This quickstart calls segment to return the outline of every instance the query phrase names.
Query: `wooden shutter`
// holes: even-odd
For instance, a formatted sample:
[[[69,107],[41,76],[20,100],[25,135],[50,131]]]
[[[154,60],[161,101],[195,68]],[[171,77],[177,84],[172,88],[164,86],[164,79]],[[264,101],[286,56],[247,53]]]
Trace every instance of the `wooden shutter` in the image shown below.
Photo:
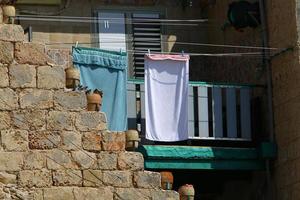
[[[133,59],[134,77],[139,78],[144,78],[144,54],[150,49],[151,52],[161,52],[161,26],[158,20],[160,18],[159,14],[132,14],[132,23],[133,47],[134,52],[133,55]]]

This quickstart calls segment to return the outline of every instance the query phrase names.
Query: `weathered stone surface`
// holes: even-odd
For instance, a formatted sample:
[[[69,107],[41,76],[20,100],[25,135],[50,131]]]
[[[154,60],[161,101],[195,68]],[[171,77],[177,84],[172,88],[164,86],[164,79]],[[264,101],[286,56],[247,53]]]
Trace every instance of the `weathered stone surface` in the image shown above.
[[[59,147],[61,143],[61,138],[58,132],[43,131],[37,132],[39,131],[31,131],[33,132],[29,132],[29,148],[32,149],[42,149],[40,150],[46,149],[50,149]]]
[[[156,172],[145,171],[141,171],[139,172],[135,172],[134,175],[134,183],[136,187],[141,188],[161,188],[161,178],[160,173]]]
[[[0,89],[0,110],[14,110],[18,108],[18,98],[17,93],[13,90],[9,88],[2,88],[4,89]]]
[[[81,134],[77,132],[69,131],[64,131],[61,133],[62,145],[62,149],[69,150],[75,150],[80,149],[82,148],[81,141]]]
[[[83,131],[94,131],[105,130],[106,128],[106,117],[104,113],[98,112],[82,112],[78,114],[76,118],[76,122],[75,124],[78,130]]]
[[[12,114],[12,122],[15,127],[20,129],[35,130],[44,130],[46,127],[46,111],[44,110],[25,110],[23,111],[14,111]]]
[[[43,169],[44,170],[28,170],[20,171],[19,174],[19,184],[24,187],[38,187],[38,188],[51,186],[52,184],[51,172],[47,170]]]
[[[16,184],[17,180],[17,178],[15,174],[11,174],[4,172],[0,172],[0,183],[7,184]]]
[[[38,88],[47,89],[57,89],[64,88],[65,86],[65,72],[62,66],[41,66],[37,68],[37,86]]]
[[[125,133],[121,132],[110,132],[106,131],[102,133],[102,147],[104,151],[123,151],[125,150],[126,140]]]
[[[144,168],[144,161],[143,156],[141,153],[135,152],[121,152],[118,157],[118,168],[122,170],[143,170]]]
[[[132,200],[136,199],[141,200],[151,200],[151,195],[149,191],[149,190],[144,189],[130,188],[117,188],[116,191],[116,195],[115,200]],[[161,200],[163,200],[162,198]]]
[[[43,190],[41,189],[34,189],[33,192],[32,196],[33,194],[33,200],[44,200],[43,197]]]
[[[26,65],[11,65],[9,69],[10,85],[13,88],[31,88],[36,87],[36,70],[34,66]]]
[[[9,84],[8,70],[7,67],[0,67],[0,87],[7,87]]]
[[[165,200],[179,200],[180,198],[178,193],[174,191],[169,190],[163,191],[165,190],[150,190],[150,193],[152,200],[160,200],[164,199]]]
[[[53,95],[52,91],[48,90],[32,89],[26,89],[20,92],[20,105],[22,109],[26,108],[35,109],[45,109],[52,108],[53,106]]]
[[[47,129],[50,130],[73,130],[74,118],[74,117],[73,113],[68,112],[54,111],[50,111],[48,116],[47,117]]]
[[[0,126],[0,130],[7,129],[9,128],[11,124],[11,120],[10,113],[8,112],[3,111],[5,112],[0,112],[0,123],[1,121]]]
[[[0,171],[17,171],[21,170],[21,169],[23,165],[23,155],[20,151],[20,153],[14,152],[13,153],[9,152],[0,152]]]
[[[83,173],[83,186],[88,187],[104,186],[103,185],[103,172],[99,170],[84,170]]]
[[[71,154],[73,159],[78,166],[82,169],[84,169],[95,168],[97,163],[96,155],[93,153],[92,153],[85,151],[81,150],[83,151],[73,151]]]
[[[99,169],[108,170],[113,170],[117,169],[117,154],[112,152],[105,152],[103,151],[98,154],[97,153],[98,163],[98,167]]]
[[[47,55],[53,60],[56,65],[59,65],[64,67],[65,68],[69,67],[67,66],[72,66],[72,58],[71,54],[72,54],[70,49],[53,49],[51,48],[46,50]]]
[[[24,155],[24,169],[27,170],[41,169],[46,167],[46,158],[45,153],[37,151],[33,151],[29,152],[26,152]]]
[[[82,184],[82,174],[80,170],[74,170],[71,169],[67,170],[58,170],[53,172],[53,182],[55,186],[81,186]]]
[[[84,149],[88,151],[91,151],[96,152],[101,151],[101,142],[102,138],[100,133],[98,132],[87,132],[83,134],[82,139],[82,144]]]
[[[46,65],[48,61],[49,62],[51,63],[52,62],[50,58],[45,54],[45,49],[44,45],[36,43],[16,43],[15,48],[15,57],[16,61],[20,64],[24,64],[39,65],[39,66]]]
[[[19,42],[24,41],[24,32],[23,28],[19,25],[9,24],[0,24],[0,40],[7,41],[15,42]]]
[[[113,200],[113,193],[111,188],[107,187],[99,187],[97,188],[74,188],[74,192],[75,200],[109,200]]]
[[[67,92],[58,90],[54,94],[54,99],[55,109],[60,110],[78,111],[86,109],[87,103],[86,96],[84,92],[70,91]]]
[[[70,169],[76,169],[76,165],[72,162],[71,157],[68,152],[63,151],[56,149],[53,150],[47,153],[47,168],[52,170],[65,169],[65,168]]]
[[[69,187],[57,187],[55,188],[48,188],[44,189],[44,200],[74,200],[73,188]]]
[[[17,130],[13,129],[15,130],[5,130],[1,131],[1,136],[2,144],[5,150],[8,151],[24,151],[28,150],[28,131],[22,130]]]
[[[10,64],[13,61],[14,49],[13,43],[0,41],[0,63],[6,64]],[[0,26],[0,30],[1,32],[1,28]],[[0,36],[1,38],[1,34],[0,32]]]
[[[103,180],[104,184],[107,184],[116,187],[132,187],[132,175],[130,171],[104,171],[103,174]]]

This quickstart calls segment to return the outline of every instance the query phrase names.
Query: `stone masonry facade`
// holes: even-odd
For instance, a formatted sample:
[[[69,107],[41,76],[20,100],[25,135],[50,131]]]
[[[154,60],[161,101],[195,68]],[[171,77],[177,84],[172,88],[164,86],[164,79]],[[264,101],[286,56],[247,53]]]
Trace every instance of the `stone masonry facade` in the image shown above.
[[[65,79],[64,66],[58,65],[45,53],[44,45],[24,42],[24,33],[22,27],[15,25],[0,25],[0,199],[45,200],[162,200],[175,200],[179,199],[178,193],[171,191],[165,191],[161,189],[160,173],[144,171],[144,161],[141,153],[125,151],[125,133],[121,132],[116,133],[107,130],[105,113],[86,111],[86,97],[84,92],[76,91],[69,91],[65,89]]]

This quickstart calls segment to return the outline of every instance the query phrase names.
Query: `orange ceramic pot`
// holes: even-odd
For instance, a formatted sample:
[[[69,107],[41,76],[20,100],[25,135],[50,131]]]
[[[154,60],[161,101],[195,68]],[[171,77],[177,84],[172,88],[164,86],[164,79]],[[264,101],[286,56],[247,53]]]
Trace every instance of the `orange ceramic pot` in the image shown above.
[[[162,171],[161,173],[160,171],[161,177],[161,181],[162,189],[167,190],[172,190],[173,186],[174,178],[172,172],[166,171]]]
[[[72,88],[72,89],[77,87],[78,85],[79,87],[80,81],[80,71],[77,69],[72,67],[65,69],[66,75],[66,87],[68,88]]]
[[[101,109],[102,102],[102,98],[100,94],[96,93],[90,93],[92,94],[87,94],[88,112],[89,111],[100,111]]]
[[[181,186],[178,191],[180,195],[180,200],[194,200],[195,192],[193,185],[186,184],[186,185]]]

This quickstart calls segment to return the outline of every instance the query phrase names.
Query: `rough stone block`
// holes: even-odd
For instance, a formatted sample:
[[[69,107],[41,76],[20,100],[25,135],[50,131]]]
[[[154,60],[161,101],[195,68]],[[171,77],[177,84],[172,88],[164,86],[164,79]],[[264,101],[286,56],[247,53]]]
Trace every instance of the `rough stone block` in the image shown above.
[[[17,93],[13,90],[9,88],[2,88],[4,89],[0,89],[0,110],[14,110],[18,108],[18,98]]]
[[[48,187],[52,185],[52,179],[51,172],[47,170],[43,169],[45,170],[28,170],[20,171],[19,174],[19,184],[24,187],[36,187],[40,188],[44,187]]]
[[[79,168],[84,169],[95,168],[97,163],[96,155],[93,153],[92,153],[85,151],[73,151],[71,154],[74,161],[79,167]]]
[[[23,154],[20,152],[0,152],[0,171],[17,171],[21,170],[21,169],[23,165]]]
[[[73,130],[74,118],[74,117],[73,113],[68,112],[54,111],[50,111],[48,116],[47,117],[47,129],[50,130]]]
[[[145,171],[141,171],[139,172],[135,172],[134,175],[134,185],[139,188],[145,188],[149,189],[156,188],[161,188],[161,177],[160,173],[156,172]]]
[[[71,187],[57,187],[55,188],[48,188],[44,189],[44,200],[74,200],[73,188]]]
[[[175,191],[167,190],[163,191],[165,190],[150,190],[150,193],[152,200],[163,200],[161,199],[170,200],[178,200],[180,199],[179,194]]]
[[[5,87],[9,86],[9,82],[8,71],[7,67],[0,67],[0,87]],[[1,52],[0,54],[1,56]]]
[[[65,68],[72,65],[73,64],[72,61],[71,50],[69,49],[47,49],[46,52],[49,57],[53,60],[56,65],[59,65],[64,67]]]
[[[41,65],[47,65],[47,62],[51,63],[53,61],[46,55],[45,50],[45,46],[41,44],[35,43],[16,43],[15,48],[15,57],[16,61],[20,64],[27,64],[43,66]]]
[[[96,188],[74,188],[74,192],[75,200],[109,200],[113,200],[113,193],[111,188],[107,187],[98,187]]]
[[[43,189],[34,189],[33,192],[32,196],[33,200],[44,200],[43,197]]]
[[[47,161],[47,168],[52,170],[65,169],[65,168],[70,169],[76,169],[76,166],[72,161],[70,154],[67,152],[56,149],[53,150],[47,153],[46,157]]]
[[[61,110],[78,111],[86,109],[87,105],[87,103],[86,96],[84,92],[70,91],[67,92],[63,91],[56,91],[54,95],[54,99],[55,109],[57,110]]]
[[[102,138],[100,133],[98,132],[87,132],[83,134],[82,139],[82,144],[84,149],[88,151],[98,152],[101,151],[101,142]]]
[[[26,65],[11,65],[9,69],[10,85],[13,88],[31,88],[36,87],[36,70],[34,66]]]
[[[0,183],[7,184],[16,184],[17,180],[17,178],[15,174],[11,174],[4,172],[0,172]]]
[[[80,149],[82,148],[81,143],[81,134],[77,132],[69,131],[64,131],[61,133],[62,145],[62,149],[67,150],[75,150]]]
[[[2,111],[4,112],[0,112],[0,123],[1,121],[0,126],[0,130],[7,129],[11,126],[11,120],[10,113],[8,112]]]
[[[104,171],[103,174],[103,180],[104,184],[107,184],[116,187],[132,187],[132,175],[130,171]]]
[[[144,168],[144,159],[142,154],[141,153],[133,152],[121,152],[118,157],[118,168],[122,170],[134,170],[132,171],[139,170],[143,170]]]
[[[52,91],[48,90],[32,89],[26,89],[20,92],[20,105],[22,109],[28,108],[31,109],[48,109],[53,107],[53,95]]]
[[[4,41],[19,42],[24,41],[25,37],[24,35],[24,31],[22,27],[23,26],[11,24],[0,24],[0,40]]]
[[[81,186],[82,184],[82,174],[80,170],[73,170],[70,169],[66,170],[58,170],[53,172],[53,182],[55,186]]]
[[[121,132],[112,132],[106,131],[102,133],[102,150],[107,151],[123,151],[125,150],[126,140],[125,133]]]
[[[14,54],[14,48],[13,43],[0,41],[0,63],[7,64],[8,64],[12,63]],[[0,31],[1,31],[1,27],[0,26]],[[0,38],[1,36],[1,32],[0,33]]]
[[[96,131],[105,130],[106,128],[106,117],[104,113],[98,112],[82,112],[78,114],[76,118],[76,122],[75,124],[78,130],[83,131]]]
[[[113,170],[117,169],[117,154],[112,152],[104,152],[104,151],[97,154],[98,162],[98,168],[104,170]]]
[[[41,66],[37,68],[37,87],[43,89],[57,89],[64,88],[65,86],[65,72],[62,66]]]
[[[2,144],[5,150],[8,151],[27,151],[28,149],[28,131],[22,130],[16,130],[12,129],[14,130],[5,130],[1,131],[1,136]]]
[[[40,150],[57,148],[60,146],[61,142],[61,138],[58,132],[40,131],[41,132],[33,131],[31,132],[29,132],[29,148],[32,149],[40,149]]]
[[[115,200],[131,200],[135,199],[142,200],[149,200],[151,199],[150,195],[151,197],[150,191],[146,189],[128,188],[117,188],[115,194],[116,192],[116,196]],[[162,199],[160,200],[164,200],[166,199]]]
[[[41,169],[46,167],[46,158],[45,153],[37,151],[33,151],[29,152],[26,152],[24,155],[24,169],[29,170]]]
[[[83,173],[83,186],[88,187],[92,187],[103,186],[103,172],[99,170],[84,170]]]
[[[23,111],[14,111],[12,114],[12,122],[15,127],[20,129],[33,130],[45,130],[46,126],[46,111],[42,110],[25,110]]]

